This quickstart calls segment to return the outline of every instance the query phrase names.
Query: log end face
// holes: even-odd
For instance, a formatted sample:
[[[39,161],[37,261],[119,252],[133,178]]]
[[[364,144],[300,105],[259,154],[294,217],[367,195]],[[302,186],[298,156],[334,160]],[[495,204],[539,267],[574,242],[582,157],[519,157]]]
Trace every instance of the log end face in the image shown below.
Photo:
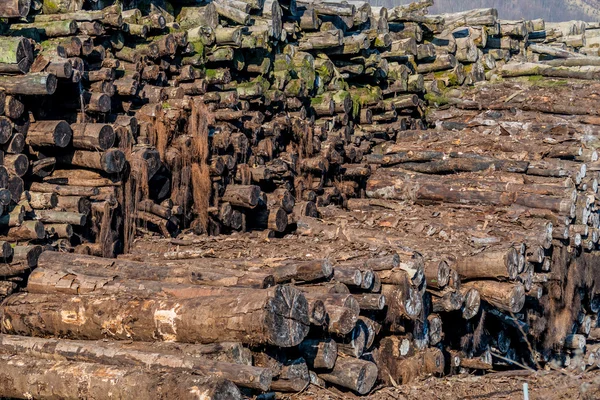
[[[0,205],[1,205],[5,206],[10,204],[11,198],[11,193],[9,189],[0,189]]]
[[[122,171],[125,165],[126,160],[124,153],[120,150],[116,149],[112,149],[104,153],[102,157],[102,165],[105,172],[110,173],[118,173]]]
[[[309,326],[308,302],[302,293],[298,289],[288,286],[277,286],[275,290],[270,302],[270,310],[267,310],[266,329],[269,336],[269,342],[274,345],[282,347],[290,347],[298,345],[304,338],[308,334]]]
[[[54,142],[57,147],[65,148],[71,141],[72,135],[72,131],[70,125],[65,121],[61,121],[56,124],[54,129],[53,136]]]
[[[323,325],[325,321],[326,317],[326,309],[324,304],[321,300],[317,300],[312,303],[312,305],[310,318],[310,322],[314,325]]]
[[[5,117],[0,117],[0,144],[4,144],[8,142],[11,137],[12,133],[12,125],[11,120]]]
[[[514,313],[517,313],[521,311],[525,303],[526,298],[525,293],[525,289],[523,284],[519,283],[514,286],[511,295],[509,303],[510,310]]]
[[[9,242],[3,241],[1,243],[1,250],[2,252],[0,256],[5,259],[12,257],[14,251],[12,247]]]
[[[323,277],[328,278],[333,274],[333,266],[332,262],[328,259],[324,259],[322,262],[322,265]]]
[[[377,366],[373,363],[369,362],[365,362],[360,371],[357,384],[357,388],[356,390],[359,394],[364,395],[368,393],[373,387],[377,379],[378,371]]]
[[[222,379],[216,379],[208,383],[210,387],[196,386],[189,387],[189,394],[191,398],[209,398],[213,400],[242,400],[243,396],[237,386],[228,380]]]
[[[98,136],[98,140],[101,150],[106,150],[114,146],[115,140],[115,133],[113,128],[109,125],[104,125],[100,130]]]
[[[45,86],[46,94],[48,95],[52,95],[54,94],[56,90],[58,85],[58,81],[57,77],[53,74],[47,74],[45,80]]]
[[[43,246],[38,245],[34,245],[36,246],[31,246],[31,248],[27,253],[27,258],[28,266],[32,268],[36,267],[38,265],[38,261],[40,256],[44,250]]]

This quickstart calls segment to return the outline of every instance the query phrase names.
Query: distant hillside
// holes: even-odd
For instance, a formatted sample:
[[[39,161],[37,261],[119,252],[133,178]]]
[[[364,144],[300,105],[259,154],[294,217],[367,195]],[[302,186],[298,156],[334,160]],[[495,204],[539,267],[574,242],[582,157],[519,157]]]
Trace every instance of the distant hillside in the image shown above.
[[[546,20],[555,22],[571,20],[600,21],[600,0],[467,0],[435,0],[435,5],[430,8],[430,13],[435,14],[447,12],[453,12],[476,8],[483,8],[492,7],[498,9],[499,17],[503,19],[529,19],[542,18]],[[369,0],[372,5],[383,6],[390,8],[396,5],[410,3],[410,0]]]

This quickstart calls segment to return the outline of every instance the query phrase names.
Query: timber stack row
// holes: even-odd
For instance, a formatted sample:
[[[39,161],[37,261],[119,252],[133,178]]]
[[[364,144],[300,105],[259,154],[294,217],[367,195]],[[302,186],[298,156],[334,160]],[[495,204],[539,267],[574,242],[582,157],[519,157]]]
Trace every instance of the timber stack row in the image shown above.
[[[367,394],[379,383],[393,386],[425,375],[510,368],[516,364],[588,367],[599,364],[596,322],[600,305],[589,274],[600,236],[597,204],[596,143],[582,126],[546,128],[512,120],[504,113],[481,114],[478,128],[446,110],[427,113],[427,102],[467,108],[482,107],[476,100],[457,97],[451,87],[521,75],[597,79],[596,26],[577,22],[544,25],[544,21],[502,21],[493,8],[436,16],[426,14],[430,0],[387,10],[359,1],[336,3],[306,1],[219,0],[201,5],[188,1],[124,2],[124,8],[109,1],[53,0],[9,0],[0,4],[0,16],[8,18],[0,38],[1,141],[0,200],[3,206],[1,283],[2,363],[1,397],[105,398],[110,394],[127,398],[240,398],[245,393],[302,391],[309,382]],[[117,253],[130,250],[136,235],[155,232],[168,238],[187,228],[200,235],[266,229],[269,238],[290,233],[319,240],[361,243],[369,249],[353,260],[304,257],[284,260],[244,259],[110,259]],[[549,112],[540,101],[532,111]],[[438,130],[426,130],[428,123],[438,123]]]

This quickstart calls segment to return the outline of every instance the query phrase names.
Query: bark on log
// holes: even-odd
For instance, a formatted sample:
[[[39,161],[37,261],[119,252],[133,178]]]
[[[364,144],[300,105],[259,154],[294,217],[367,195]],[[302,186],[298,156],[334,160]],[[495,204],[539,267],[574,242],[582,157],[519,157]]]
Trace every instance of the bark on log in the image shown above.
[[[0,57],[0,72],[5,73],[28,73],[31,66],[34,60],[31,43],[28,39],[21,37],[3,37],[0,41],[0,51],[2,55]]]
[[[109,125],[105,124],[72,124],[71,126],[73,138],[73,146],[78,149],[91,150],[98,150],[105,151],[113,146],[115,142],[115,136],[113,128]]]
[[[67,146],[70,142],[72,137],[72,130],[68,123],[64,121],[40,121],[30,125],[26,138],[26,143],[35,146],[55,146],[63,148]]]
[[[525,302],[525,291],[523,285],[520,283],[506,283],[490,281],[471,281],[463,284],[462,287],[467,290],[470,289],[475,289],[479,292],[481,299],[487,302],[501,310],[514,313],[521,311]]]
[[[107,399],[114,396],[122,398],[154,399],[158,396],[173,396],[180,399],[197,399],[200,392],[205,399],[242,399],[242,395],[234,384],[226,380],[171,372],[154,372],[139,368],[129,368],[82,362],[73,362],[42,360],[20,355],[11,355],[1,354],[0,358],[4,366],[3,371],[5,378],[0,383],[0,392],[3,396],[22,399],[24,392],[36,398],[47,398],[58,397],[62,399],[78,399],[82,397],[101,399]]]
[[[213,360],[185,352],[179,356],[172,351],[163,351],[152,343],[139,342],[134,346],[122,342],[90,341],[83,341],[59,339],[48,339],[20,336],[0,335],[0,353],[9,353],[55,361],[85,362],[124,367],[143,367],[152,370],[163,369],[181,372],[192,372],[197,375],[212,376],[229,380],[241,387],[246,387],[263,391],[269,391],[272,375],[268,369]]]
[[[8,0],[3,2],[0,6],[0,17],[5,18],[11,18],[26,17],[30,10],[31,4],[31,0]]]
[[[123,260],[110,260],[91,256],[67,254],[55,252],[44,252],[40,257],[39,266],[52,270],[67,268],[77,273],[90,274],[105,277],[112,277],[115,273],[124,278],[133,279],[159,281],[171,283],[185,283],[215,286],[235,286],[257,288],[265,288],[274,285],[273,275],[267,273],[253,272],[223,268],[200,267],[196,265],[177,265],[177,263],[153,263],[135,262]]]
[[[332,371],[327,373],[319,374],[319,377],[326,381],[352,390],[362,395],[367,394],[372,388],[377,378],[378,370],[376,365],[368,361],[346,357],[339,357]]]
[[[251,291],[242,289],[240,294],[216,295],[191,299],[137,299],[126,296],[66,296],[24,293],[13,297],[3,304],[2,323],[7,333],[37,336],[55,335],[81,339],[101,339],[106,336],[121,340],[154,340],[208,343],[213,343],[224,340],[238,340],[244,343],[267,343],[282,347],[294,346],[300,343],[308,332],[308,306],[302,293],[291,287],[278,286],[271,289]],[[38,313],[37,321],[32,325],[27,316],[31,312]],[[62,318],[56,319],[56,310],[61,310]],[[92,315],[98,316],[100,309],[100,320],[92,319]]]
[[[299,349],[308,365],[311,369],[332,369],[334,366],[338,355],[336,342],[330,338],[324,339],[306,339],[299,345]]]

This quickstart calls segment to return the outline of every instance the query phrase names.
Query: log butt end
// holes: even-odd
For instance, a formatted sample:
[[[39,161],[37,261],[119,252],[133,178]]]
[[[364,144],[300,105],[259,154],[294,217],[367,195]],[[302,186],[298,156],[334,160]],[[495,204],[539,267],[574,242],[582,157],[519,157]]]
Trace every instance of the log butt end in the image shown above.
[[[295,288],[288,286],[276,286],[274,295],[270,302],[271,309],[268,313],[265,323],[265,327],[269,336],[269,342],[274,345],[282,347],[290,347],[298,345],[308,333],[309,325],[308,303],[302,292]]]
[[[71,141],[72,135],[72,131],[70,125],[65,121],[61,121],[56,124],[54,129],[53,136],[54,142],[57,147],[65,148]]]

